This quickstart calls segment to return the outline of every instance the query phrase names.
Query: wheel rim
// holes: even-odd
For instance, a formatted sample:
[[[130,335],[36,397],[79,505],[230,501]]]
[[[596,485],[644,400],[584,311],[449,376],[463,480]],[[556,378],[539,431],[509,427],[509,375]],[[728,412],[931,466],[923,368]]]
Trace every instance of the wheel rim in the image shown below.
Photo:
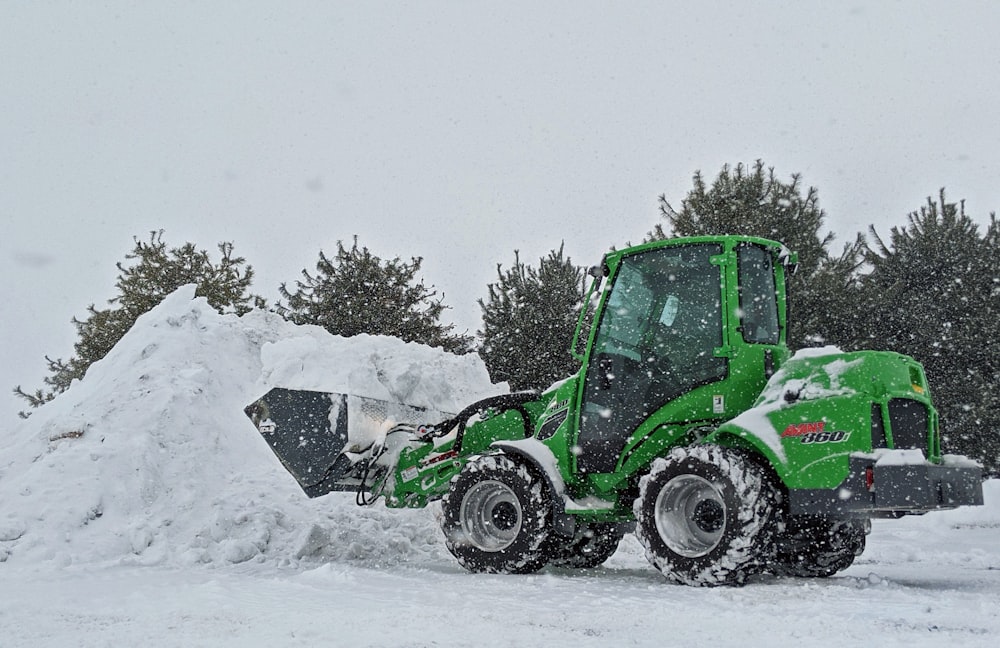
[[[710,481],[695,475],[683,475],[670,480],[660,491],[655,502],[654,517],[657,531],[671,551],[688,558],[696,558],[707,554],[718,545],[725,530],[726,506],[718,489]]]
[[[507,485],[495,480],[485,480],[474,485],[464,496],[460,510],[461,524],[466,537],[471,544],[482,551],[493,552],[501,551],[511,545],[521,531],[522,511],[520,502],[514,493]]]

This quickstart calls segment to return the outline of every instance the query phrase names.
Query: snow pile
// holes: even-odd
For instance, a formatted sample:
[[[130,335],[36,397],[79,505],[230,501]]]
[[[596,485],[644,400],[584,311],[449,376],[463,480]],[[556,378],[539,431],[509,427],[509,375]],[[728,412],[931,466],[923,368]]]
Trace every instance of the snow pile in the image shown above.
[[[442,550],[431,513],[424,511],[388,511],[381,507],[358,509],[349,493],[308,500],[242,412],[245,406],[274,386],[352,393],[453,412],[473,401],[505,391],[505,386],[492,385],[478,356],[453,356],[439,350],[384,337],[337,338],[316,327],[298,327],[262,311],[240,317],[219,315],[188,285],[141,318],[106,358],[90,367],[87,377],[0,440],[0,563],[53,561],[58,564],[122,561],[148,564],[218,562],[315,557],[355,559],[380,564],[426,557]]]

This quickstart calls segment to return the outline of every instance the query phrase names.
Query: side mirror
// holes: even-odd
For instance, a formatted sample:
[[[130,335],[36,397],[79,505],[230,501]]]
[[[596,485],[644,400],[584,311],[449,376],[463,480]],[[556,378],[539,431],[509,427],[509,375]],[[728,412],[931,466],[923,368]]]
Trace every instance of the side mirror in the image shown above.
[[[778,254],[778,262],[784,267],[786,275],[790,277],[796,274],[798,267],[798,257],[797,253],[790,251],[787,247],[782,246]]]

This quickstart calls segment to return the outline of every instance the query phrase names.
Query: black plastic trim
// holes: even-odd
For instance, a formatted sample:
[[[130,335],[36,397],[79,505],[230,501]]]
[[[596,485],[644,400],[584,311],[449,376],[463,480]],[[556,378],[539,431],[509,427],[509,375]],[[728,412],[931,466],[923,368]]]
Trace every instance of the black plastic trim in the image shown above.
[[[831,489],[794,489],[789,492],[789,513],[793,515],[808,514],[836,517],[876,517],[881,514],[916,514],[968,505],[983,505],[982,470],[975,466],[947,466],[932,464],[878,465],[874,459],[851,457],[848,477],[838,486]],[[868,490],[866,472],[872,469],[873,483],[872,490]]]

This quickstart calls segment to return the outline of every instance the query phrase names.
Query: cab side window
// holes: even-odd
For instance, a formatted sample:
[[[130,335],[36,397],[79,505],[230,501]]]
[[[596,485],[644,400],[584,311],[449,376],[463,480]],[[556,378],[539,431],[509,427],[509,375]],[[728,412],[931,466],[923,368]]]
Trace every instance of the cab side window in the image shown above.
[[[740,318],[740,329],[744,341],[750,343],[774,345],[779,343],[780,335],[776,290],[772,255],[765,249],[756,245],[744,245],[738,249]]]

